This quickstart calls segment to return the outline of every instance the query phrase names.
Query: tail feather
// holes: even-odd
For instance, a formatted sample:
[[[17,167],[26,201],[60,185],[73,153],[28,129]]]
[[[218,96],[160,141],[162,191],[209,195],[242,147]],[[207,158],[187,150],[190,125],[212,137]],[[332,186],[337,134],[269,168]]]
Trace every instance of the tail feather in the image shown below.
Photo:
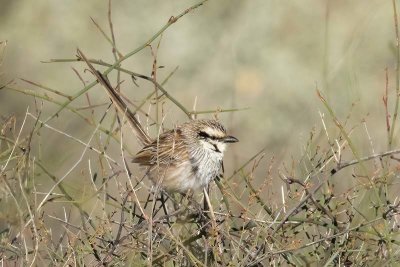
[[[78,53],[81,58],[85,61],[93,73],[96,77],[99,83],[103,86],[119,112],[125,116],[137,138],[144,145],[148,145],[152,143],[152,140],[144,130],[137,118],[135,117],[135,113],[131,112],[125,103],[120,96],[114,89],[111,85],[107,77],[100,72],[96,70],[90,62],[86,58],[78,48]]]
[[[144,130],[140,123],[135,116],[135,114],[130,111],[125,103],[121,98],[119,94],[113,89],[108,80],[103,74],[98,71],[96,71],[98,75],[96,75],[100,82],[106,90],[109,96],[117,108],[119,112],[125,116],[140,142],[144,145],[149,145],[152,141],[148,135]]]

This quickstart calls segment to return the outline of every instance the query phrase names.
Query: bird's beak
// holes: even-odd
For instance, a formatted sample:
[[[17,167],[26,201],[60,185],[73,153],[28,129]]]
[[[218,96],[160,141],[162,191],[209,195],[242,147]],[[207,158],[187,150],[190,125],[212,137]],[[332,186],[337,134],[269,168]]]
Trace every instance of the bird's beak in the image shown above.
[[[238,139],[232,136],[227,136],[223,138],[223,142],[226,143],[234,143],[239,141]]]

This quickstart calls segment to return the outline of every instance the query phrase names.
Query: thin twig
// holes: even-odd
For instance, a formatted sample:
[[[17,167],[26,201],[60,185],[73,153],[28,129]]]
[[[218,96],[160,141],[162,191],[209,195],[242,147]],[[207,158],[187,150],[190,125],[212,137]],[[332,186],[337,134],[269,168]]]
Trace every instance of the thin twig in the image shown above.
[[[390,133],[388,142],[389,146],[389,150],[392,146],[392,145],[394,134],[396,124],[397,120],[400,99],[400,44],[398,20],[396,2],[396,0],[392,0],[393,8],[393,14],[395,30],[396,40],[396,91],[395,104],[393,116],[392,120]]]
[[[113,65],[103,72],[103,75],[107,75],[124,61],[140,51],[151,43],[166,30],[172,25],[177,22],[180,18],[201,6],[209,0],[203,0],[198,3],[185,10],[177,16],[172,16],[168,21],[165,26],[161,28],[161,29],[142,45],[130,52],[124,56],[119,58]],[[97,84],[97,81],[94,81],[72,96],[72,99],[64,102],[58,110],[45,121],[47,122],[54,118],[66,107],[74,100],[86,92],[91,88]]]

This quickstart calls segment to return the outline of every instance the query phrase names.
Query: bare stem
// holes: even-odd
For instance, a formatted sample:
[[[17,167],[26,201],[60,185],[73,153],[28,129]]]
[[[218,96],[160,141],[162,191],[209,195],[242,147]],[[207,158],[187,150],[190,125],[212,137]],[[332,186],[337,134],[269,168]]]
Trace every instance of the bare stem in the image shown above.
[[[393,139],[398,113],[399,104],[400,90],[400,68],[399,70],[400,64],[400,46],[398,21],[397,12],[396,1],[392,0],[393,5],[394,19],[395,30],[396,38],[396,96],[394,112],[392,120],[391,128],[388,143],[389,149],[392,147]]]
[[[204,4],[207,0],[203,0],[187,9],[175,17],[173,16],[169,19],[165,26],[163,27],[147,41],[142,45],[138,47],[124,56],[120,57],[113,65],[103,72],[103,75],[107,75],[124,61],[130,57],[137,53],[146,47],[150,44],[159,36],[172,25],[176,22],[182,17],[187,14]],[[71,100],[65,101],[58,110],[44,122],[47,122],[55,117],[67,106],[74,100],[86,92],[91,88],[97,84],[97,81],[94,81],[79,91],[73,96]]]

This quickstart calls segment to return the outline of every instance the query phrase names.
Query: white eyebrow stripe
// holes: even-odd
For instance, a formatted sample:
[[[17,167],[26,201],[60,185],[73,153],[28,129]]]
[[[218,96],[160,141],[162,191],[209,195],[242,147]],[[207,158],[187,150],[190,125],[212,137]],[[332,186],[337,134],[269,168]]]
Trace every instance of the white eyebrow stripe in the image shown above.
[[[205,128],[207,129],[202,130],[206,133],[211,137],[220,138],[225,137],[226,134],[217,129],[213,128]]]

